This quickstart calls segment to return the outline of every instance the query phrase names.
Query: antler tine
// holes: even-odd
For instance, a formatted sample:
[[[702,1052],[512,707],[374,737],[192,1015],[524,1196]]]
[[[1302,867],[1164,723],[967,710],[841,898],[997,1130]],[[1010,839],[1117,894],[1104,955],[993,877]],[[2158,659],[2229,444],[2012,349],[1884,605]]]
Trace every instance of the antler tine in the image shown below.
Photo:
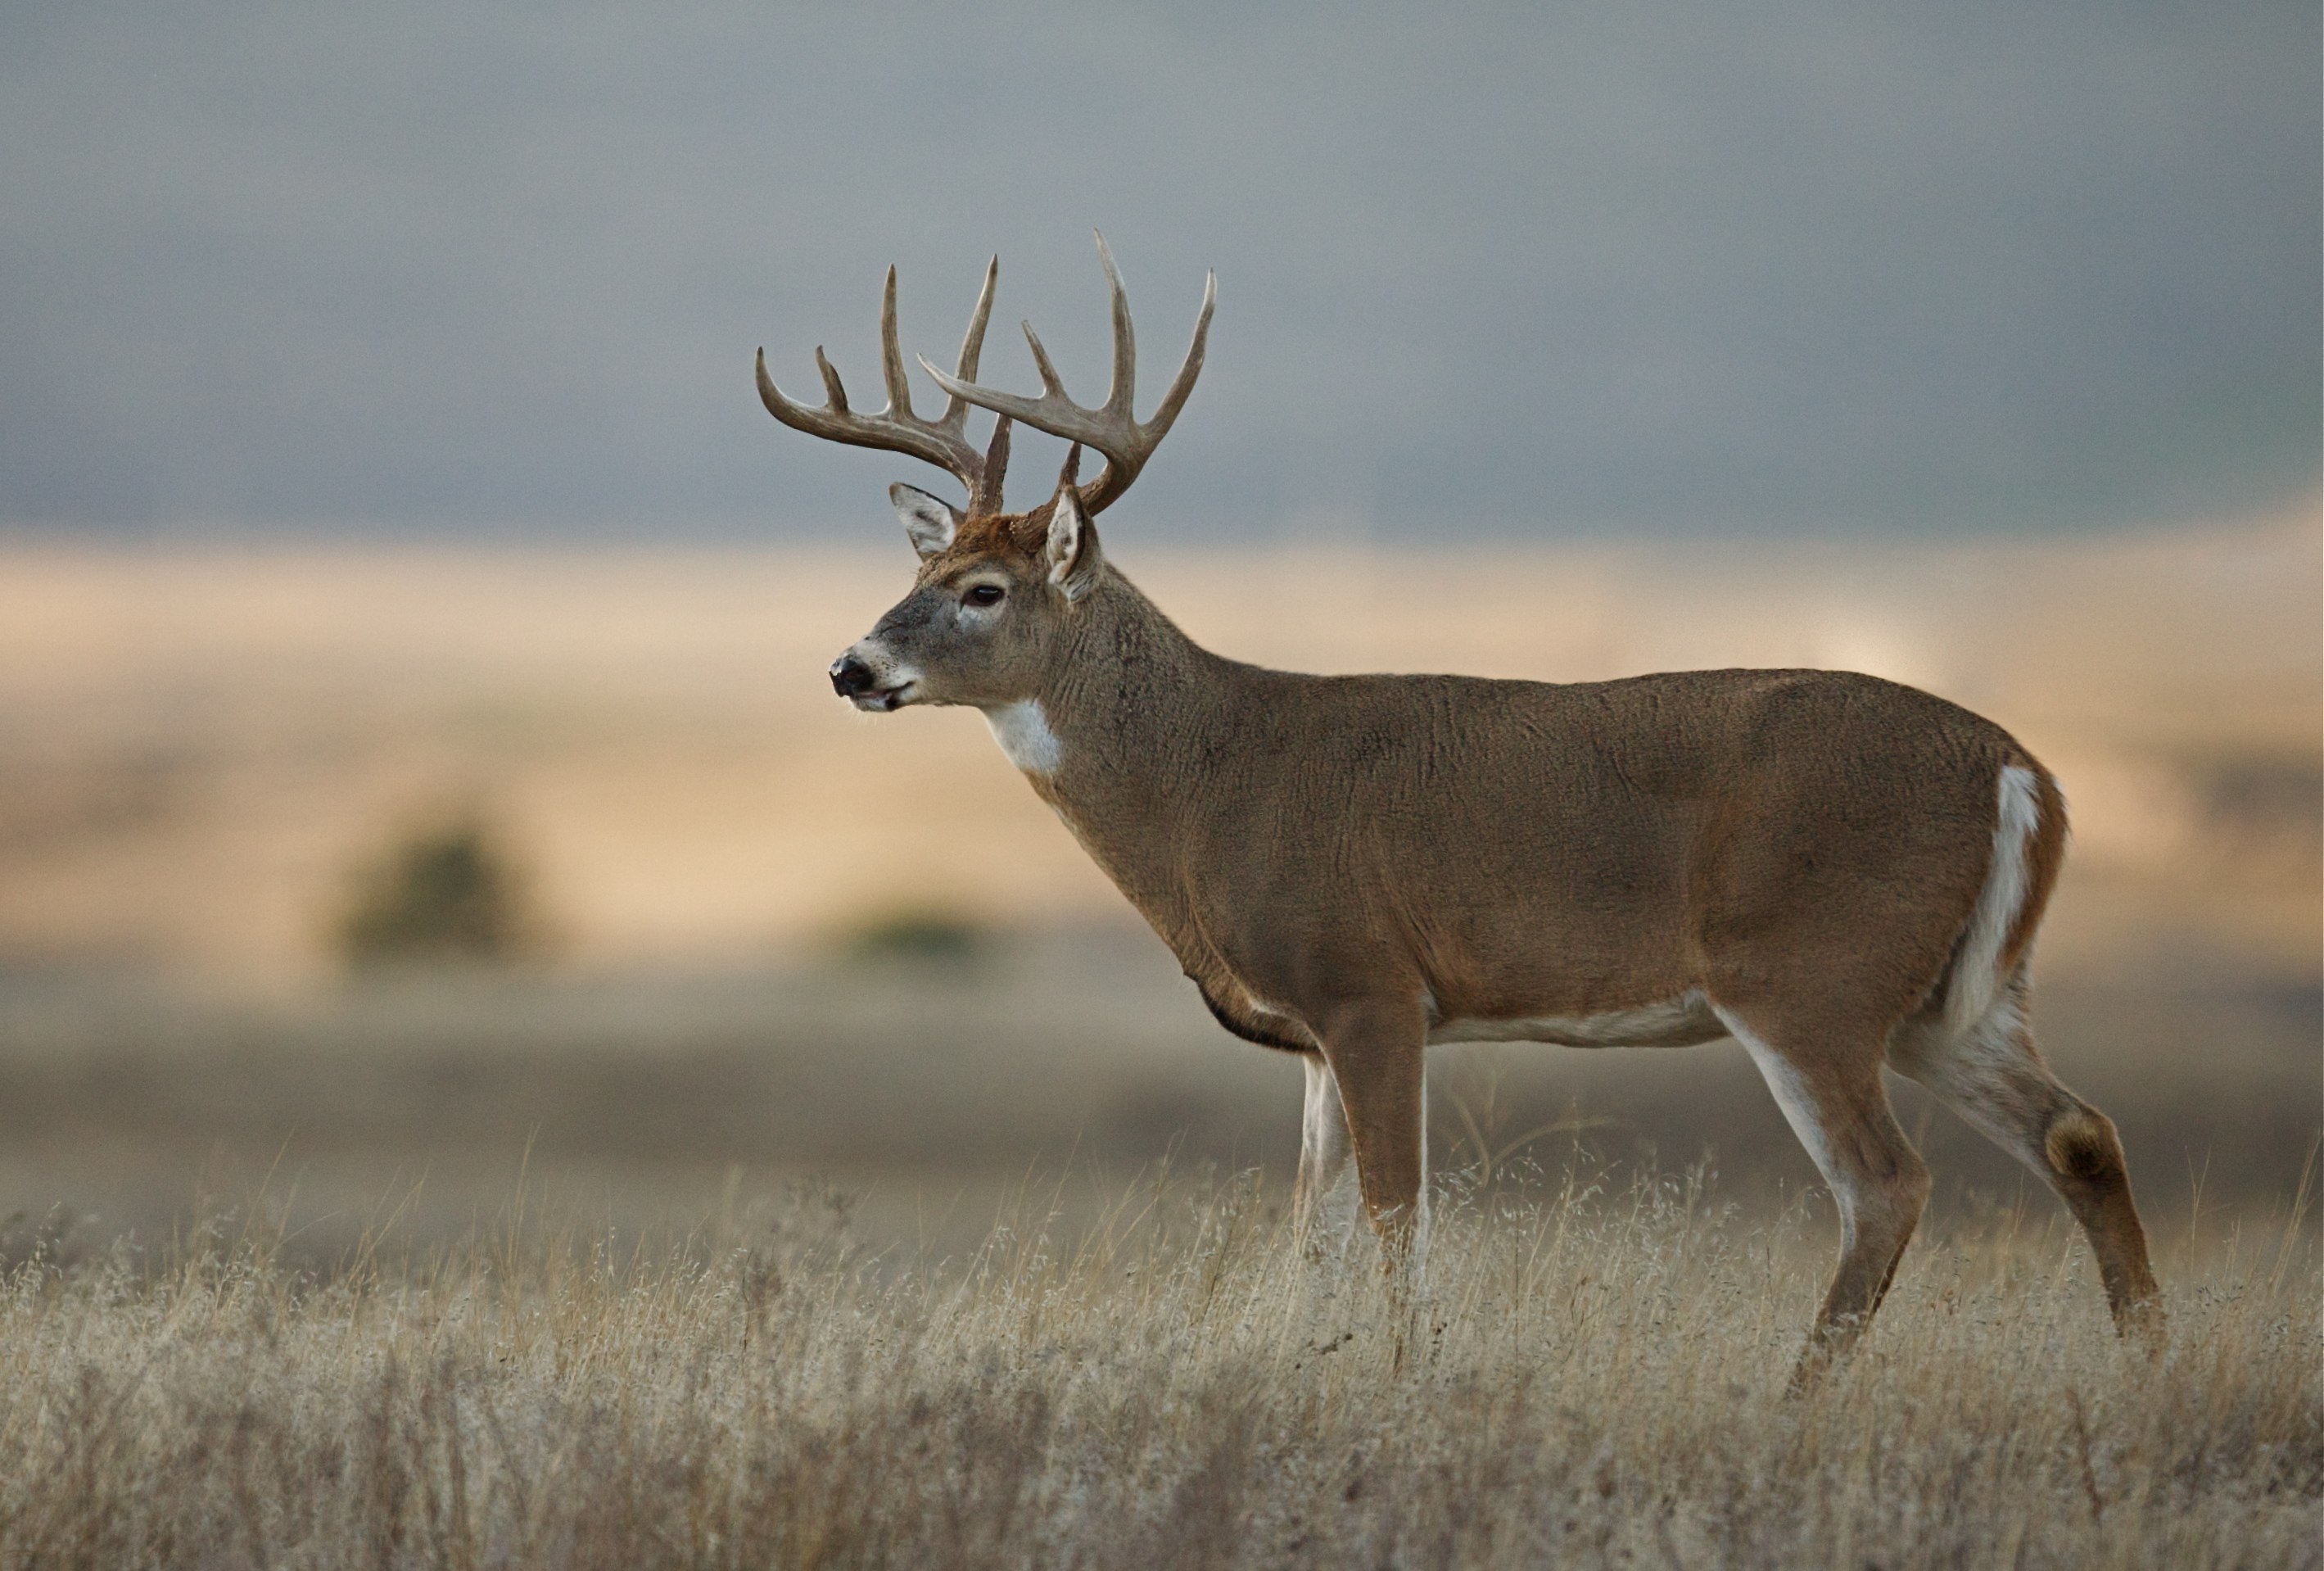
[[[843,384],[835,369],[829,362],[821,345],[816,347],[816,362],[825,388],[828,407],[836,413],[846,414],[852,412]]]
[[[958,358],[956,374],[962,381],[973,381],[978,373],[982,351],[997,282],[998,255],[991,257]],[[940,423],[964,431],[971,402],[948,393],[947,408]]]
[[[1215,305],[1215,273],[1206,272],[1205,291],[1187,355],[1148,425],[1157,429],[1156,440],[1171,427],[1192,392],[1205,360],[1207,334]]]
[[[1113,346],[1111,375],[1105,411],[1133,420],[1136,354],[1134,330],[1122,280],[1101,230],[1096,233],[1097,249],[1109,288]]]
[[[1005,439],[993,445],[1001,461],[995,466],[966,440],[965,423],[972,402],[952,391],[944,417],[934,421],[917,417],[911,407],[908,372],[899,341],[896,270],[891,265],[885,279],[881,308],[881,372],[888,396],[887,407],[873,415],[852,410],[840,377],[819,346],[815,359],[825,388],[826,407],[816,409],[789,399],[772,383],[761,347],[756,360],[756,380],[763,404],[778,421],[810,435],[851,445],[904,453],[946,469],[968,489],[972,510],[997,513],[1007,448]],[[962,376],[974,375],[997,280],[997,256],[990,264],[961,356]]]
[[[1031,324],[1024,328],[1044,389],[1038,399],[1006,393],[944,373],[923,356],[920,364],[947,393],[1066,439],[1095,448],[1108,460],[1105,471],[1082,492],[1084,509],[1095,514],[1125,493],[1181,411],[1202,368],[1215,299],[1215,274],[1207,276],[1204,296],[1187,356],[1152,418],[1142,424],[1134,418],[1135,342],[1126,293],[1102,233],[1096,237],[1101,262],[1108,278],[1114,333],[1112,380],[1106,402],[1093,410],[1072,402]]]
[[[899,341],[897,301],[897,271],[893,263],[888,268],[883,291],[881,316],[881,370],[889,402],[887,411],[900,420],[913,420],[908,374]]]
[[[1037,372],[1044,384],[1046,397],[1054,395],[1061,399],[1065,397],[1062,381],[1030,322],[1027,320],[1020,324],[1036,363]]]

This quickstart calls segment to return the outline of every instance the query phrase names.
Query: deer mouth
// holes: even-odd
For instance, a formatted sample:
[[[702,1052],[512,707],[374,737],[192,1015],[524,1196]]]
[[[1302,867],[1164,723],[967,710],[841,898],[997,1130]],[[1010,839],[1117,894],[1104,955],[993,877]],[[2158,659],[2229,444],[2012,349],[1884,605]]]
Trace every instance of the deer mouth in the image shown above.
[[[893,687],[877,688],[853,695],[852,701],[859,710],[875,713],[889,713],[903,707],[911,701],[917,690],[918,681],[908,680]]]

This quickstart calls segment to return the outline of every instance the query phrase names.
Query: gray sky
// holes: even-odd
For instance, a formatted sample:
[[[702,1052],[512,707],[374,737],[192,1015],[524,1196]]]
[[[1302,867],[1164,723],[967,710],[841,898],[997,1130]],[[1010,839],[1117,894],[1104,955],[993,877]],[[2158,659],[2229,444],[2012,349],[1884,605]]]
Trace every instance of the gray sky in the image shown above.
[[[773,425],[750,389],[758,344],[788,391],[810,392],[818,341],[873,405],[879,273],[900,263],[907,351],[952,354],[988,254],[1003,266],[987,380],[1035,387],[1015,320],[1030,315],[1084,401],[1103,392],[1103,300],[1088,229],[1104,226],[1130,283],[1153,400],[1185,340],[1206,265],[1221,278],[1210,368],[1167,446],[1111,521],[1165,539],[1357,526],[1383,540],[1615,532],[2043,529],[2236,515],[2313,497],[2319,483],[2319,39],[2316,5],[1864,4],[1373,5],[1332,6],[262,5],[9,6],[0,20],[0,521],[123,531],[236,529],[847,539],[886,523],[885,483],[949,484],[910,460],[819,444]],[[1056,455],[1024,444],[1012,502],[1038,497]]]

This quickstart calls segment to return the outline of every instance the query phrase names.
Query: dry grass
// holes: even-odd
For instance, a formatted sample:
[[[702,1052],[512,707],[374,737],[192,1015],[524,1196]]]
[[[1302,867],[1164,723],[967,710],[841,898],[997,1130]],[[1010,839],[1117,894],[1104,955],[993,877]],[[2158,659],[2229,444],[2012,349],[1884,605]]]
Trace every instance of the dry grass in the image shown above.
[[[2297,1222],[2163,1260],[2172,1318],[2169,1350],[2153,1363],[2109,1335],[2086,1258],[2059,1228],[2006,1215],[1915,1251],[1861,1354],[1812,1394],[1787,1400],[1783,1383],[1824,1263],[1821,1226],[1796,1210],[1774,1227],[1742,1221],[1684,1179],[1601,1192],[1582,1173],[1537,1194],[1451,1195],[1442,1207],[1425,1317],[1403,1348],[1367,1272],[1314,1273],[1288,1259],[1277,1213],[1253,1180],[1138,1185],[1079,1236],[1053,1235],[1035,1205],[969,1260],[945,1264],[859,1252],[839,1202],[802,1196],[755,1216],[733,1206],[667,1248],[630,1251],[573,1232],[503,1224],[426,1259],[392,1265],[374,1248],[319,1280],[294,1271],[264,1231],[211,1227],[151,1266],[126,1252],[74,1271],[24,1267],[0,1297],[0,1557],[8,1566],[659,1566],[1052,1565],[2316,1566],[2324,1482],[2316,1243]]]

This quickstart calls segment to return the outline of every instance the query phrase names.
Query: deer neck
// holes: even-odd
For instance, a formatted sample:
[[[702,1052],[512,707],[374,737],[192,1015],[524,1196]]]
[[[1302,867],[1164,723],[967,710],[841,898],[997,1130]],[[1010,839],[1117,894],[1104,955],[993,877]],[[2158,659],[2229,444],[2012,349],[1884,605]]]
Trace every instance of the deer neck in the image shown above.
[[[1074,627],[1034,698],[987,711],[987,719],[1006,753],[1117,883],[1153,918],[1152,901],[1167,882],[1176,840],[1208,784],[1199,762],[1231,719],[1236,675],[1245,669],[1200,648],[1127,579],[1110,568],[1076,612]]]

